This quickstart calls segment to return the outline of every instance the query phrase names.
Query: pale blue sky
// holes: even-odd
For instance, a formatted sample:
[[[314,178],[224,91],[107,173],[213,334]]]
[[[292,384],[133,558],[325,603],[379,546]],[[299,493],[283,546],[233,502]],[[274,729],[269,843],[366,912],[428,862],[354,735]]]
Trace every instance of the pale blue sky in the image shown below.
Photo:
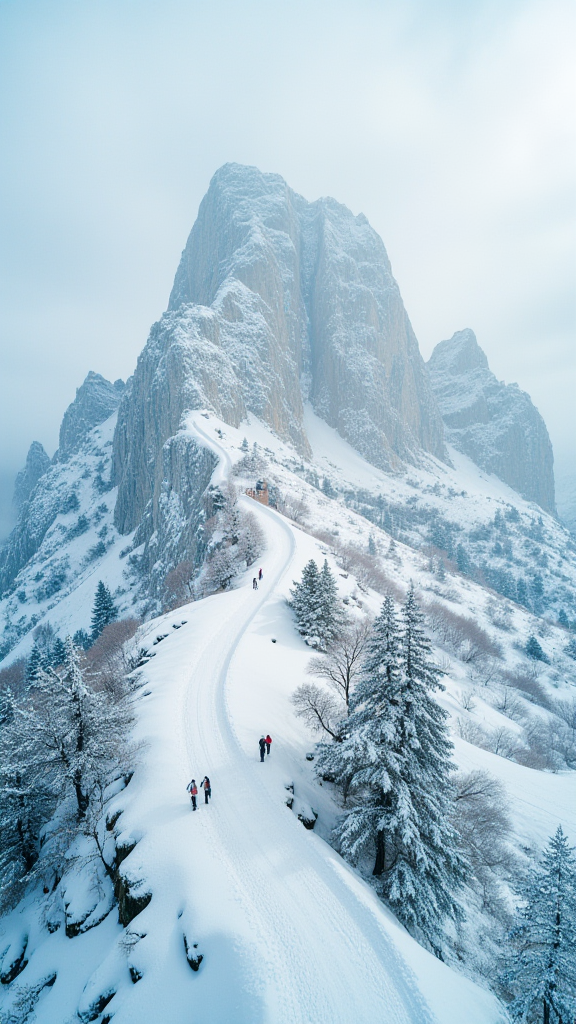
[[[496,375],[528,390],[547,420],[558,455],[565,460],[575,438],[576,350],[574,339],[575,193],[574,79],[575,7],[567,0],[447,2],[430,0],[260,0],[0,0],[0,332],[2,379],[0,394],[0,488],[6,497],[32,439],[54,452],[61,415],[90,368],[112,379],[130,375],[152,322],[164,311],[179,256],[213,171],[230,159],[280,173],[309,200],[329,194],[367,216],[383,238],[425,357],[437,341],[468,325],[474,329]],[[7,527],[5,496],[0,510],[0,536]]]

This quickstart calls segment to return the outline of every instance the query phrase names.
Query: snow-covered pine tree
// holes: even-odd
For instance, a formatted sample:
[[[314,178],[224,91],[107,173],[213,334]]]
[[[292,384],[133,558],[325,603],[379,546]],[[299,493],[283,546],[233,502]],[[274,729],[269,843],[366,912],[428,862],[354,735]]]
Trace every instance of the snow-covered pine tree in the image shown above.
[[[43,656],[40,648],[37,642],[35,641],[26,665],[26,682],[29,686],[35,682],[43,668]]]
[[[432,691],[444,689],[440,681],[441,673],[432,658],[431,644],[424,630],[424,621],[411,584],[402,611],[402,635],[400,661],[403,684],[403,713],[400,723],[400,749],[403,756],[402,779],[410,796],[409,804],[399,805],[394,863],[382,875],[382,893],[405,923],[419,929],[433,944],[442,938],[442,922],[445,918],[462,919],[462,910],[457,894],[465,884],[468,867],[459,847],[458,836],[450,821],[453,791],[451,775],[455,767],[451,759],[453,746],[449,739],[447,727],[448,714],[431,696]]]
[[[422,617],[411,588],[402,613],[402,627],[398,623],[392,598],[388,596],[375,623],[361,679],[353,694],[341,744],[322,744],[318,758],[318,772],[340,784],[353,803],[335,831],[344,855],[354,862],[371,851],[375,856],[376,888],[405,924],[423,934],[435,948],[442,944],[444,918],[461,918],[458,891],[465,882],[466,864],[459,851],[457,835],[450,823],[451,799],[451,744],[447,736],[446,715],[429,693],[440,688],[439,671],[432,662],[429,642],[423,630]]]
[[[54,800],[43,784],[35,779],[22,755],[21,723],[12,706],[4,706],[2,716],[4,720],[0,736],[0,832],[2,839],[0,846],[0,908],[5,909],[20,898],[23,888],[39,856],[41,830],[50,817],[54,807]],[[7,695],[3,704],[12,705],[11,696]]]
[[[215,549],[206,563],[202,582],[207,593],[213,593],[219,590],[227,590],[239,571],[239,565],[235,547],[229,546],[224,546]]]
[[[83,679],[79,661],[79,653],[68,636],[65,642],[66,654],[64,666],[59,673],[52,669],[41,673],[25,699],[13,706],[15,736],[18,740],[18,748],[14,755],[16,765],[25,766],[30,785],[47,787],[57,800],[73,797],[77,817],[81,819],[86,812],[93,790],[109,782],[109,773],[116,771],[126,754],[125,741],[129,718],[126,702],[113,699],[107,691],[94,691]]]
[[[66,656],[66,648],[64,643],[60,637],[56,637],[51,650],[51,663],[54,667],[58,667],[64,664]]]
[[[118,613],[109,589],[101,579],[97,586],[94,603],[91,622],[92,629],[91,636],[93,643],[99,637],[106,625],[116,620]]]
[[[317,636],[320,625],[319,591],[320,587],[320,574],[316,562],[311,558],[303,570],[301,580],[294,583],[294,588],[290,591],[291,597],[289,604],[294,613],[298,630],[302,635],[312,637]]]
[[[337,584],[326,558],[319,575],[319,600],[320,606],[322,646],[329,645],[337,636],[343,625],[343,615],[339,606]]]
[[[353,805],[337,827],[336,836],[343,854],[354,863],[363,855],[376,850],[375,874],[380,874],[384,866],[386,842],[394,833],[393,815],[395,802],[402,791],[399,719],[402,684],[399,665],[400,633],[393,600],[388,595],[372,627],[361,677],[350,698],[348,718],[342,730],[342,741],[336,744],[324,743],[318,748],[317,771],[341,786],[346,800],[352,794]]]
[[[291,599],[289,603],[295,614],[297,626],[300,633],[313,641],[314,645],[322,649],[334,639],[342,627],[343,617],[338,606],[338,598],[336,582],[326,559],[320,572],[315,561],[311,559],[304,568],[301,580],[291,591]]]
[[[88,633],[83,629],[79,629],[74,633],[73,638],[73,642],[76,648],[88,649],[90,645],[90,637]]]
[[[539,642],[535,636],[532,633],[527,640],[525,649],[526,653],[531,659],[546,662],[548,660]]]
[[[576,859],[574,849],[570,848],[560,825],[543,855],[541,863],[534,868],[525,881],[519,894],[523,905],[518,914],[518,921],[509,936],[511,948],[507,956],[502,982],[513,1000],[508,1008],[513,1020],[533,1024],[572,1024],[576,1016]]]

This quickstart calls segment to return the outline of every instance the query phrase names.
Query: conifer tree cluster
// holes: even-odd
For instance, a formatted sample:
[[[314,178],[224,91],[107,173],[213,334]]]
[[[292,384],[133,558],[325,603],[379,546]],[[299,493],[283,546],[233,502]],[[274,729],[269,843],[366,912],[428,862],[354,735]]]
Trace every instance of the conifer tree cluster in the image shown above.
[[[336,581],[325,559],[321,571],[312,558],[305,566],[300,580],[291,591],[291,599],[289,604],[294,613],[298,630],[314,646],[324,649],[337,636],[343,625],[343,616],[339,607]]]
[[[509,943],[502,980],[504,988],[511,1000],[508,1010],[513,1020],[534,1024],[572,1024],[576,1017],[576,861],[575,850],[570,848],[561,826],[550,840],[539,864],[528,874],[520,891],[521,905],[517,920],[509,936]]]
[[[465,881],[468,867],[459,849],[458,837],[450,822],[453,766],[446,722],[448,716],[431,695],[442,688],[440,674],[431,657],[431,645],[425,633],[422,616],[411,587],[399,618],[392,598],[388,595],[374,624],[360,678],[350,698],[349,713],[338,742],[320,744],[317,771],[342,787],[346,809],[335,833],[343,855],[354,863],[373,857],[373,874],[377,890],[406,925],[425,937],[434,948],[441,946],[445,918],[458,919],[463,915],[457,896]]]
[[[9,902],[34,870],[42,849],[42,865],[49,863],[49,851],[57,840],[58,828],[52,827],[46,842],[41,843],[42,830],[58,806],[59,828],[69,836],[89,815],[93,800],[118,772],[126,756],[125,738],[130,719],[125,691],[96,690],[85,681],[80,664],[80,653],[69,636],[64,643],[63,663],[59,669],[40,669],[33,683],[18,700],[5,691],[2,710],[3,727],[0,736],[0,832],[2,836],[0,855],[0,903]]]

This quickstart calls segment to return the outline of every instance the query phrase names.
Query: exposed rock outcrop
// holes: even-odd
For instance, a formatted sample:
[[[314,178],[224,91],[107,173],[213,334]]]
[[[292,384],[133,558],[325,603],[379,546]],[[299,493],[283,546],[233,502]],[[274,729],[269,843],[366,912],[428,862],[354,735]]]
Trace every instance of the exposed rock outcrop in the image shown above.
[[[112,384],[99,374],[90,371],[81,386],[77,389],[75,398],[65,412],[60,429],[58,450],[54,458],[60,462],[65,461],[74,453],[78,451],[89,432],[96,426],[105,421],[117,408],[125,388],[123,380],[118,380]]]
[[[77,392],[75,400],[65,412],[60,431],[60,446],[51,462],[46,467],[44,449],[36,441],[31,447],[25,469],[21,473],[23,495],[37,472],[44,467],[43,471],[21,504],[17,524],[0,550],[0,594],[10,587],[20,571],[38,551],[58,514],[72,512],[78,507],[76,492],[81,481],[82,472],[91,474],[91,469],[83,462],[84,454],[96,454],[89,435],[92,430],[104,422],[117,408],[125,385],[120,381],[112,384],[99,375],[91,372]],[[101,476],[93,482],[104,488],[109,486]],[[76,458],[80,460],[78,469],[73,465]],[[102,467],[110,458],[101,460]]]
[[[552,447],[545,423],[529,396],[515,384],[507,385],[499,381],[489,368],[487,359],[471,329],[455,332],[451,339],[438,343],[428,363],[431,383],[444,420],[447,440],[485,470],[496,475],[525,498],[535,502],[549,512],[555,513],[553,457]]]
[[[149,542],[162,516],[160,501],[165,483],[163,445],[178,432],[185,411],[205,406],[236,427],[250,410],[305,455],[310,451],[303,424],[303,399],[309,398],[317,412],[374,464],[391,469],[406,461],[418,461],[423,451],[444,457],[443,428],[424,365],[381,239],[362,215],[356,216],[330,198],[310,203],[292,191],[280,176],[230,163],[217,171],[203,200],[177,272],[167,312],[153,328],[120,408],[114,455],[114,481],[119,487],[115,524],[124,533],[146,522],[138,537]]]
[[[19,513],[22,506],[29,498],[40,478],[47,470],[50,464],[50,459],[41,443],[34,440],[29,449],[25,465],[16,477],[13,500],[14,512]]]

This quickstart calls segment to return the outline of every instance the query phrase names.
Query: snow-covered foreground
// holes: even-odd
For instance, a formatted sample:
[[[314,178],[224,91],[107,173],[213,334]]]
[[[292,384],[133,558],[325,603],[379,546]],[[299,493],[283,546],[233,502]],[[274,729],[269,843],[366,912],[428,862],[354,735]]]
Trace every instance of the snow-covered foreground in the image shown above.
[[[330,823],[306,756],[306,736],[290,709],[287,697],[302,675],[309,651],[295,633],[284,597],[308,557],[319,555],[317,543],[274,512],[245,499],[265,530],[264,580],[256,592],[247,578],[234,590],[182,608],[145,626],[141,640],[149,648],[157,635],[169,634],[153,648],[157,656],[146,666],[136,703],[139,709],[136,739],[143,746],[139,766],[129,786],[113,800],[108,814],[120,810],[118,844],[138,842],[123,864],[124,873],[152,894],[152,900],[124,932],[108,918],[99,927],[69,940],[61,933],[29,928],[29,964],[22,979],[28,985],[56,969],[57,981],[41,997],[36,1013],[42,1024],[58,1024],[75,1018],[76,1008],[91,1020],[90,1009],[100,997],[116,993],[105,1009],[118,1024],[162,1021],[168,1024],[338,1024],[362,1024],[374,1021],[451,1024],[495,1024],[504,1017],[494,997],[442,964],[413,941],[372,892],[319,835],[307,830],[285,803],[287,782],[295,785],[294,813],[303,799],[320,811],[317,831],[325,833]],[[185,789],[192,775],[199,782],[205,773],[211,777],[214,801],[193,813]],[[258,737],[269,729],[273,736],[272,754],[263,765],[258,758]],[[186,960],[183,936],[204,957],[198,972],[192,972]],[[218,473],[225,475],[230,463],[223,452]],[[135,985],[130,979],[130,967],[142,975]]]
[[[141,737],[152,744],[143,779],[135,779],[126,792],[137,789],[122,819],[129,833],[132,822],[142,838],[129,860],[131,875],[145,876],[154,899],[131,926],[148,935],[135,946],[132,958],[144,977],[135,987],[130,984],[114,999],[115,1020],[129,1022],[163,1019],[177,1024],[181,1021],[292,1022],[412,1021],[485,1022],[500,1019],[494,998],[445,967],[417,945],[324,841],[306,830],[285,805],[284,779],[293,749],[284,754],[281,718],[275,715],[273,753],[263,766],[259,760],[257,741],[262,729],[272,728],[251,685],[254,657],[264,658],[267,643],[270,703],[274,703],[275,670],[299,643],[289,635],[282,593],[309,553],[310,539],[293,530],[276,513],[258,508],[268,545],[262,587],[253,593],[249,581],[235,591],[180,610],[189,621],[165,640],[146,672],[149,682]],[[199,780],[208,772],[213,784],[213,803],[192,813],[184,790],[191,776]],[[182,928],[205,957],[198,974],[192,974],[184,958]],[[243,749],[238,733],[248,742],[249,719],[253,722],[250,750]],[[289,741],[291,722],[285,721]]]
[[[130,983],[124,954],[115,948],[81,999],[84,1006],[113,982],[118,992],[109,1007],[119,1024],[157,1020],[178,1024],[191,1021],[301,1024],[367,1022],[372,1020],[485,1024],[502,1019],[495,999],[439,962],[414,942],[364,884],[321,838],[306,830],[285,804],[285,782],[295,783],[296,805],[305,785],[307,762],[286,699],[286,669],[302,670],[307,652],[294,632],[283,598],[293,578],[316,549],[315,542],[273,512],[253,504],[267,536],[263,583],[255,593],[248,579],[236,590],[192,605],[155,622],[152,636],[184,618],[188,622],[156,646],[157,655],[147,668],[139,733],[148,748],[143,766],[117,802],[122,812],[123,838],[141,839],[125,865],[132,877],[144,879],[153,899],[129,929],[145,936],[131,950],[129,960],[144,976],[135,986]],[[213,803],[192,813],[184,788],[193,775],[198,782],[206,772],[213,782]],[[205,958],[195,975],[185,962],[183,933]],[[257,743],[260,733],[273,730],[273,751],[264,765],[260,763]]]

